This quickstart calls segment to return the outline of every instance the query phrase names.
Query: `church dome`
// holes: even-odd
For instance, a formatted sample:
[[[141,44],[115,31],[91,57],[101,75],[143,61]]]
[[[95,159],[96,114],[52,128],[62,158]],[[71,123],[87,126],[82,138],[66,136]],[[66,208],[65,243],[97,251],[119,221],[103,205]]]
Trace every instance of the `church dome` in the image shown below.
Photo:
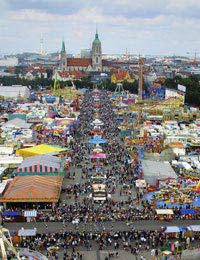
[[[93,41],[93,44],[96,45],[102,44],[101,43],[99,39],[98,34],[96,31],[95,38]]]

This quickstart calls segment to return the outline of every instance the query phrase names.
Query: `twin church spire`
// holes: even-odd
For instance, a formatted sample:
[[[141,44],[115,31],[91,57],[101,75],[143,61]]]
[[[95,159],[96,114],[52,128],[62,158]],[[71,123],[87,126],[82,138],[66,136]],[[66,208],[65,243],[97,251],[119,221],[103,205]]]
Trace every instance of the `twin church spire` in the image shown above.
[[[101,42],[100,42],[97,29],[96,28],[96,32],[95,37],[92,43],[91,57],[92,61],[91,66],[93,71],[102,71],[102,55]],[[61,54],[61,58],[60,67],[61,71],[66,71],[68,70],[67,57],[66,52],[64,39],[62,42]],[[81,59],[79,60],[84,60],[82,59]],[[78,70],[80,70],[79,68]]]

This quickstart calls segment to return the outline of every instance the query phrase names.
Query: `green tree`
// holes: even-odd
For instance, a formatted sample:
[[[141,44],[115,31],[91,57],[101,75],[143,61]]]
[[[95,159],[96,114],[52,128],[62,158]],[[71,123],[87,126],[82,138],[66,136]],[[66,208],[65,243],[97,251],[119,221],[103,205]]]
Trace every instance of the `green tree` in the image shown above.
[[[185,101],[190,105],[195,105],[199,106],[200,104],[200,75],[190,75],[189,77],[185,78],[183,78],[179,76],[177,76],[172,79],[166,79],[165,86],[170,88],[177,89],[178,84],[180,84],[186,86],[186,92]]]

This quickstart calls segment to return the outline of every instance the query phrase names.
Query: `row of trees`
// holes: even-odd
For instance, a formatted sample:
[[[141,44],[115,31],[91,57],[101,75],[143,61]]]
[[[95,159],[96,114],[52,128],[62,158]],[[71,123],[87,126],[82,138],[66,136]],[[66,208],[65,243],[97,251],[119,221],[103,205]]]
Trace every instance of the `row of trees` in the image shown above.
[[[16,77],[2,77],[0,80],[0,84],[2,84],[6,86],[16,85],[31,86],[32,89],[35,90],[39,90],[41,86],[42,87],[47,87],[47,89],[51,89],[54,85],[54,80],[47,78],[42,78],[44,77],[38,78],[31,80],[23,78]],[[90,78],[86,77],[88,78],[84,78],[80,81],[81,80],[75,80],[73,81],[76,87],[79,88],[92,88],[93,84],[90,79]],[[67,86],[72,86],[72,82],[70,81],[65,82],[61,81],[60,81],[56,83],[60,85],[58,86],[61,88],[63,88]]]
[[[180,84],[186,86],[186,93],[185,102],[191,105],[193,105],[200,106],[200,75],[190,75],[190,76],[186,78],[182,78],[181,76],[176,76],[172,79],[166,79],[165,83],[166,87],[177,89],[178,84]]]
[[[44,78],[35,78],[34,80],[30,80],[23,78],[7,77],[3,77],[0,79],[0,83],[6,86],[17,85],[30,86],[35,90],[39,89],[42,86],[53,86],[53,80]]]
[[[194,105],[200,105],[200,75],[192,75],[187,78],[183,78],[179,76],[177,76],[172,79],[166,79],[165,86],[170,88],[177,89],[178,84],[186,86],[186,103]],[[27,86],[31,86],[33,90],[37,90],[44,86],[48,88],[52,88],[54,84],[54,80],[47,78],[36,78],[33,80],[29,80],[22,78],[16,77],[18,78],[10,77],[3,77],[0,79],[0,83],[4,85],[16,85],[18,84]],[[92,89],[93,85],[90,77],[86,77],[81,80],[75,80],[74,83],[77,88],[87,88]],[[136,79],[134,83],[124,82],[123,85],[124,90],[127,90],[132,93],[137,94],[138,92],[138,82]],[[109,78],[100,84],[99,87],[106,89],[110,91],[115,91],[117,85],[111,82]],[[59,82],[60,88],[63,88],[67,86],[72,86],[72,81],[66,82]],[[145,83],[144,86],[145,88]]]

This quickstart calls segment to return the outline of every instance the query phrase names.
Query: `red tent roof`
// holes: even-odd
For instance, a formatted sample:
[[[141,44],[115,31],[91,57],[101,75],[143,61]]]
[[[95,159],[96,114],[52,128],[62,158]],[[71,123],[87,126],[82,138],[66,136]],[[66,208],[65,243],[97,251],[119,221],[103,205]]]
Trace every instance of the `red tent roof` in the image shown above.
[[[61,176],[42,176],[37,175],[33,176],[19,176],[15,177],[13,181],[10,184],[8,188],[3,196],[0,200],[0,201],[5,202],[57,202],[59,198],[62,183],[63,177]]]

